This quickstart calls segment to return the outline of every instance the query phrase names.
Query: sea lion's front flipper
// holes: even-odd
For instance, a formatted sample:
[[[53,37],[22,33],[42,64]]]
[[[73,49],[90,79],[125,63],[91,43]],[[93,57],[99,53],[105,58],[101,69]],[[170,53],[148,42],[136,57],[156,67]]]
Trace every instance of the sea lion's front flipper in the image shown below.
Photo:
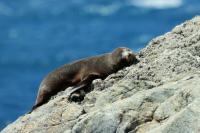
[[[69,101],[71,102],[72,101],[78,102],[83,100],[83,99],[85,95],[84,89],[82,89],[88,86],[85,84],[80,84],[82,85],[71,87],[70,90],[68,92],[68,96],[67,96]]]
[[[81,84],[79,85],[78,85],[71,87],[68,94],[69,94],[69,96],[75,92],[87,86],[87,84]]]
[[[77,93],[77,94],[74,95],[77,97],[84,95],[85,95],[84,89],[89,87],[89,86],[93,80],[98,78],[101,76],[97,73],[92,73],[90,74],[84,78],[83,78],[81,82],[75,86],[71,87],[68,94],[70,95],[68,97],[71,102],[73,98],[71,98],[72,94],[73,94],[78,91],[81,91],[79,92],[83,94],[82,95]]]
[[[91,84],[94,79],[100,78],[100,74],[96,73],[93,72],[93,73],[88,74],[87,76],[82,79],[81,79],[80,83],[79,83],[72,88],[71,91],[72,89],[71,93],[75,93],[74,92],[79,90]]]

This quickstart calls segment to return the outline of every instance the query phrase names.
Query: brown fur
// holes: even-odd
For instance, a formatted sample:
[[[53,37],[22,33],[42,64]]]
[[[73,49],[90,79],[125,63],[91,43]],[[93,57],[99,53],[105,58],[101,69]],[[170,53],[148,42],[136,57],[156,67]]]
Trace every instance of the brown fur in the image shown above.
[[[124,67],[128,66],[132,64],[137,61],[136,57],[133,53],[129,54],[126,58],[122,57],[122,51],[127,50],[131,51],[130,49],[126,48],[122,47],[124,48],[119,48],[115,49],[112,53],[108,53],[103,55],[87,58],[68,64],[66,64],[55,70],[47,75],[43,80],[40,85],[37,97],[36,102],[32,109],[34,110],[36,108],[49,101],[50,97],[54,95],[60,91],[64,90],[68,87],[74,86],[75,88],[81,86],[79,89],[91,84],[92,80],[99,78],[103,79],[109,75],[116,72]]]

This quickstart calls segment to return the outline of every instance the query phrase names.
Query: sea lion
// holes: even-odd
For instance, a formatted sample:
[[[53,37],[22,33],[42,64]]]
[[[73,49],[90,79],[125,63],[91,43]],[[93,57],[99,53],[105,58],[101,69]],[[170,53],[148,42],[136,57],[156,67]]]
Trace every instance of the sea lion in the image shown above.
[[[120,47],[109,53],[108,53],[101,55],[83,59],[67,64],[64,65],[50,73],[43,79],[39,87],[39,89],[37,97],[35,104],[32,109],[33,110],[47,102],[51,97],[59,92],[64,90],[69,87],[71,87],[72,88],[70,94],[87,86],[90,85],[93,80],[98,78],[103,79],[107,77],[109,75],[116,72],[121,69],[132,64],[137,62],[138,61],[135,55],[132,51],[131,49],[124,47]]]

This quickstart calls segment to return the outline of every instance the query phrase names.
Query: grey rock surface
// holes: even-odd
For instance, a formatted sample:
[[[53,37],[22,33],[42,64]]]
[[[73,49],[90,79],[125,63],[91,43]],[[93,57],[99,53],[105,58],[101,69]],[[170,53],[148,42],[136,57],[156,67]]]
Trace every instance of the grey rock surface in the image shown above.
[[[138,53],[139,63],[126,68],[116,73],[109,76],[104,80],[96,79],[92,84],[93,90],[85,96],[85,99],[80,103],[71,103],[67,101],[67,91],[61,92],[46,104],[36,110],[30,114],[26,114],[20,117],[0,132],[5,133],[75,133],[200,133],[200,17],[196,17],[176,27],[172,31],[167,33],[152,40],[147,46]]]

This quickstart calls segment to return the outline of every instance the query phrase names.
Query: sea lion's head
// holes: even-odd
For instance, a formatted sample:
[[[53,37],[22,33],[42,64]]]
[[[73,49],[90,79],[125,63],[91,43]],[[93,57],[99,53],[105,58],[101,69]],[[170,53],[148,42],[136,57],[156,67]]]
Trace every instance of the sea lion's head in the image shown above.
[[[128,48],[124,47],[118,47],[120,48],[116,48],[112,53],[112,57],[114,62],[118,69],[120,69],[124,67],[131,66],[129,65],[136,64],[138,62],[138,58],[137,60],[136,56],[132,50]]]

